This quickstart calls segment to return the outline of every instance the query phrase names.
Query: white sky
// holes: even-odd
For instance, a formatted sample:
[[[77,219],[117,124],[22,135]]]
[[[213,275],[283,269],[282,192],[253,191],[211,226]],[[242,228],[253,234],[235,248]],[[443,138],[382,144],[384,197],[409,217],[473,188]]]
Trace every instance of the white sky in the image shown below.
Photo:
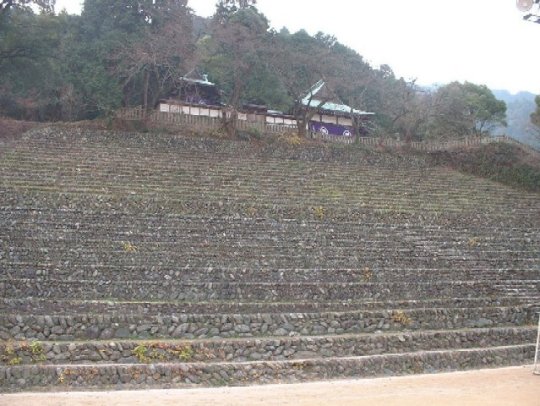
[[[293,33],[303,28],[311,34],[321,31],[336,36],[339,41],[354,49],[375,67],[385,63],[392,67],[396,75],[409,79],[417,78],[420,84],[445,83],[455,80],[485,84],[494,89],[505,89],[515,92],[523,89],[540,95],[540,55],[538,43],[540,36],[540,25],[523,21],[514,0],[336,0],[329,1],[296,0],[258,0],[258,9],[268,17],[272,26],[278,30],[285,26]],[[216,0],[189,0],[189,5],[198,15],[209,16],[214,13]],[[64,7],[71,13],[79,13],[82,0],[57,0],[57,12]]]

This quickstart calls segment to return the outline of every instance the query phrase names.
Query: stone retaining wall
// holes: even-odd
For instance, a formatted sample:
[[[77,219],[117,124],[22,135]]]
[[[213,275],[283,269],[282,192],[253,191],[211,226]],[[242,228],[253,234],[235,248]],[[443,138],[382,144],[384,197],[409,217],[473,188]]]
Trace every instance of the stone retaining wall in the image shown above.
[[[146,387],[161,388],[195,386],[251,385],[273,383],[288,383],[304,381],[400,375],[419,373],[429,373],[478,368],[490,368],[530,363],[534,356],[534,344],[525,346],[503,347],[479,350],[443,351],[370,356],[366,357],[300,361],[289,361],[201,364],[165,364],[111,365],[49,366],[43,365],[0,367],[0,387],[8,391],[18,391],[44,387],[57,390],[103,388],[121,389],[134,388],[141,389]]]
[[[253,339],[234,339],[194,341],[120,341],[116,340],[87,342],[0,342],[0,365],[29,364],[57,364],[118,363],[123,364],[172,362],[170,363],[267,361],[359,356],[445,349],[445,350],[484,347],[497,347],[511,344],[534,344],[536,337],[536,328],[505,328],[479,329],[460,331],[446,331],[406,332],[394,334],[374,334],[313,337],[272,337]]]
[[[430,298],[442,298],[505,297],[506,288],[487,281],[455,282],[377,283],[257,283],[227,282],[189,283],[173,280],[159,282],[133,281],[106,281],[84,280],[67,282],[63,280],[53,280],[39,281],[28,279],[14,279],[0,281],[0,296],[7,298],[32,297],[63,299],[75,299],[96,300],[114,298],[120,300],[135,300],[219,301],[226,300],[273,301],[277,300],[288,301],[294,300],[339,301],[354,298],[358,300],[380,300]],[[513,286],[531,291],[533,295],[540,291],[540,281],[512,281]]]
[[[519,297],[479,297],[477,298],[451,298],[411,300],[371,301],[354,300],[329,302],[296,301],[292,302],[242,302],[232,301],[210,302],[137,302],[93,301],[42,299],[32,298],[0,299],[0,314],[30,314],[36,316],[63,314],[130,314],[137,313],[145,316],[164,314],[232,314],[299,313],[334,312],[357,311],[361,309],[367,311],[422,308],[426,309],[441,308],[474,308],[527,306],[535,299]]]
[[[236,385],[443,371],[531,363],[537,317],[529,304],[539,296],[537,196],[431,166],[425,158],[319,145],[289,146],[279,141],[256,143],[55,128],[32,131],[1,156],[4,193],[0,193],[0,286],[0,370],[0,390],[126,388]]]
[[[297,283],[307,281],[316,281],[320,283],[383,282],[409,282],[415,280],[425,282],[475,281],[534,280],[540,277],[540,270],[531,266],[531,269],[503,269],[465,267],[461,268],[456,265],[452,268],[433,269],[381,268],[373,269],[367,266],[359,269],[277,269],[273,268],[263,269],[259,267],[245,268],[231,268],[226,269],[210,267],[204,268],[190,267],[181,269],[165,265],[158,267],[141,266],[123,267],[107,261],[106,265],[96,266],[89,261],[85,264],[71,264],[62,267],[57,263],[29,265],[26,257],[26,263],[11,265],[12,274],[20,278],[42,281],[59,279],[76,280],[105,280],[113,282],[125,281],[128,276],[130,281],[161,282],[174,279],[194,283],[206,283],[210,281],[234,282],[240,280],[274,283],[283,282]],[[111,257],[118,254],[110,253]],[[134,246],[140,247],[136,242]]]
[[[532,321],[534,317],[525,306],[500,308],[433,309],[345,312],[336,313],[238,314],[195,315],[183,314],[159,316],[139,314],[55,316],[23,316],[19,315],[7,316],[0,316],[0,338],[6,340],[10,339],[23,340],[29,339],[70,341],[76,339],[102,340],[136,338],[140,339],[157,338],[219,338],[263,336],[316,335],[355,333],[369,333],[377,331],[428,330],[443,329],[476,328],[503,326],[520,326]]]

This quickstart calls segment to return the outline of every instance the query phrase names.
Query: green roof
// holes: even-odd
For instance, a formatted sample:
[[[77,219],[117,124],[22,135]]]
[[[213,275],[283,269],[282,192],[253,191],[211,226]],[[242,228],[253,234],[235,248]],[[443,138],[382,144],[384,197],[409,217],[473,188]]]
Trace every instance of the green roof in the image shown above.
[[[347,105],[330,101],[325,101],[319,100],[314,97],[324,88],[325,82],[321,80],[314,85],[309,91],[307,95],[301,101],[304,106],[317,109],[324,110],[335,113],[347,114],[354,115],[374,115],[375,113],[355,109]]]

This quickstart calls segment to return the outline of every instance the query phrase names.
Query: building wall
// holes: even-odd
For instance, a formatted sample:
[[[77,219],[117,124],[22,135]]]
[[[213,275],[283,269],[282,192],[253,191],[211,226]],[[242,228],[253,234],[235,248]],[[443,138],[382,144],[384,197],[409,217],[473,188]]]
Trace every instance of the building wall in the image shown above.
[[[209,106],[195,106],[179,102],[163,101],[159,103],[158,109],[160,112],[171,113],[179,113],[195,116],[204,116],[216,118],[222,117],[223,113],[223,109],[219,107]],[[292,126],[297,125],[297,121],[291,116],[285,116],[247,113],[239,112],[237,116],[238,120],[264,124],[264,123],[273,124],[278,124]]]
[[[159,107],[159,112],[176,113],[181,113],[196,116],[221,117],[221,108],[217,107],[207,106],[193,106],[185,104],[169,102],[160,102]]]

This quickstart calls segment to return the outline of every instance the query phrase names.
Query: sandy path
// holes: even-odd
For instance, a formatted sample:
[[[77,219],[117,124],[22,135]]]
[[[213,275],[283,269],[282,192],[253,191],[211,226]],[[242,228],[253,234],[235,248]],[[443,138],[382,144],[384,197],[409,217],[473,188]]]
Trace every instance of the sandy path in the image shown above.
[[[209,406],[234,406],[238,405],[261,406],[282,406],[286,405],[303,406],[334,405],[344,406],[361,405],[409,406],[436,405],[463,405],[540,406],[540,377],[531,373],[532,367],[516,367],[509,368],[431,375],[329,382],[287,385],[275,385],[235,388],[176,390],[159,390],[116,392],[41,393],[0,395],[0,405],[35,406],[55,406],[82,405],[86,406],[109,405],[152,406],[156,405]]]

